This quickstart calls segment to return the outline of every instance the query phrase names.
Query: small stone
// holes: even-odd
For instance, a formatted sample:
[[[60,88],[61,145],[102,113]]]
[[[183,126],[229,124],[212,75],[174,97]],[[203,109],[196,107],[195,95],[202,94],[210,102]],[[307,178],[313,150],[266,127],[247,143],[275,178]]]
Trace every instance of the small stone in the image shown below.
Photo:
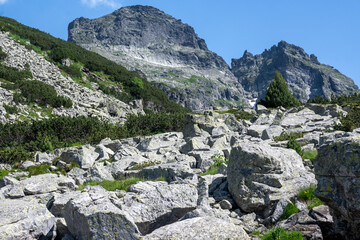
[[[220,200],[220,204],[219,202],[221,208],[224,209],[229,209],[227,210],[232,209],[232,204],[227,200],[225,199],[221,201]]]

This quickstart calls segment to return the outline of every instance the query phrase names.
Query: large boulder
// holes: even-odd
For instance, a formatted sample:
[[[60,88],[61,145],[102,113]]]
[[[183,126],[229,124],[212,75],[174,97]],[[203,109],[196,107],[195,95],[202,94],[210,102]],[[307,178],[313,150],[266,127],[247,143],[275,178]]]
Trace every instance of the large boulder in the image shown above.
[[[342,234],[344,239],[356,239],[360,235],[360,231],[359,227],[360,223],[360,137],[359,130],[355,130],[352,134],[338,132],[327,134],[320,138],[320,146],[318,150],[318,156],[314,164],[316,177],[318,181],[318,185],[316,193],[319,198],[332,208],[335,222],[337,227],[337,231]]]
[[[143,235],[147,234],[155,229],[167,224],[173,223],[182,217],[188,212],[196,208],[198,195],[196,186],[194,186],[187,184],[169,184],[166,182],[140,182],[130,187],[129,192],[119,201],[122,209],[130,215],[134,220],[139,229]]]
[[[47,210],[46,205],[40,204],[36,201],[10,200],[0,200],[0,239],[38,239],[47,235],[51,232],[55,224],[55,217]]]
[[[75,162],[75,163],[79,164],[82,169],[87,169],[91,168],[100,154],[95,151],[96,149],[93,147],[89,145],[83,145],[85,146],[78,147],[74,147],[66,149],[62,152],[60,156],[61,160],[67,163]]]
[[[137,227],[128,215],[113,204],[111,197],[104,189],[98,186],[90,188],[83,192],[79,197],[69,200],[65,206],[63,212],[65,220],[69,230],[73,236],[80,240],[95,239],[139,239],[139,232]]]
[[[150,234],[145,236],[143,240],[150,240],[173,239],[195,239],[199,240],[206,239],[227,239],[242,240],[246,240],[250,239],[246,232],[241,227],[214,217],[196,217],[177,222],[157,229]]]
[[[229,190],[237,204],[244,212],[257,212],[266,216],[271,213],[272,209],[277,202],[282,199],[289,199],[295,196],[300,190],[316,183],[314,174],[307,171],[304,166],[302,159],[294,150],[281,148],[273,147],[263,142],[252,142],[244,140],[232,149],[228,166],[228,184]]]

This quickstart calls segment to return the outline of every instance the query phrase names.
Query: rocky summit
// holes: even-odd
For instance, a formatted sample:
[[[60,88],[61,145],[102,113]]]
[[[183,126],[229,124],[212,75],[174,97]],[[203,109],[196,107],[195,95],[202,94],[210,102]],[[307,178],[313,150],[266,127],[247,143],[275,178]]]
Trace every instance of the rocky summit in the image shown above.
[[[358,91],[358,86],[356,86],[353,80],[347,77],[329,65],[321,64],[315,55],[309,55],[300,47],[281,41],[276,45],[258,55],[254,55],[246,51],[242,57],[238,59],[232,59],[231,68],[234,75],[238,78],[244,89],[252,94],[256,98],[261,99],[265,96],[267,88],[274,77],[275,71],[278,70],[283,75],[295,97],[304,102],[311,98],[318,96],[322,96],[326,98],[330,98],[332,94],[336,96],[340,95],[353,93]]]
[[[204,40],[199,38],[192,27],[153,7],[147,6],[131,6],[121,8],[110,14],[96,19],[78,18],[69,24],[69,40],[85,48],[96,52],[132,70],[141,71],[147,79],[167,93],[170,99],[188,108],[196,110],[205,109],[211,106],[232,106],[247,105],[244,95],[244,91],[241,85],[231,72],[226,62],[219,56],[208,49]]]

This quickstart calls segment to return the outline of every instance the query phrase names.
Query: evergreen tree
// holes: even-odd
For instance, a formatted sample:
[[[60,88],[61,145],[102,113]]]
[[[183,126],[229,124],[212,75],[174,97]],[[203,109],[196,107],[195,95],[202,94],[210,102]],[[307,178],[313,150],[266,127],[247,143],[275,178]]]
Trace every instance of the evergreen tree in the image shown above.
[[[294,97],[288,87],[288,85],[283,77],[279,71],[276,71],[275,76],[272,82],[271,82],[264,100],[259,100],[259,104],[266,106],[264,107],[269,107],[274,108],[280,106],[282,106],[286,108],[300,106],[301,102]]]

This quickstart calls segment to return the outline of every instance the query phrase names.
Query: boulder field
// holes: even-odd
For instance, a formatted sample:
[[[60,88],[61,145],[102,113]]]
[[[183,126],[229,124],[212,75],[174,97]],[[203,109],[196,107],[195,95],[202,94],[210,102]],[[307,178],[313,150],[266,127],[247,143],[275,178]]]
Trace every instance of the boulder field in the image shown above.
[[[259,239],[257,232],[261,234],[274,227],[300,231],[306,239],[331,239],[335,236],[352,240],[358,235],[359,209],[358,177],[360,129],[349,133],[332,131],[335,124],[339,122],[338,113],[347,114],[337,105],[310,105],[289,109],[269,109],[259,106],[257,110],[249,110],[255,115],[251,121],[237,119],[231,113],[220,114],[215,111],[206,111],[201,114],[187,116],[183,132],[172,132],[149,136],[115,140],[104,139],[97,144],[57,149],[51,152],[37,152],[32,160],[21,163],[19,169],[0,179],[0,239],[187,239]],[[305,150],[318,148],[318,157],[312,162],[301,157],[295,150],[286,148],[286,141],[275,141],[279,135],[292,132],[302,132],[297,140]],[[327,205],[321,205],[308,210],[306,201],[302,201],[298,196],[299,191],[317,186],[316,195]],[[52,170],[63,168],[67,174],[49,173],[38,175],[29,175],[28,168],[48,164]],[[114,185],[134,178],[139,179],[123,190],[111,189],[102,183],[106,182]],[[291,202],[300,210],[286,219],[282,218],[284,211]],[[9,165],[1,164],[0,169],[11,169]],[[216,172],[209,173],[214,167]]]

